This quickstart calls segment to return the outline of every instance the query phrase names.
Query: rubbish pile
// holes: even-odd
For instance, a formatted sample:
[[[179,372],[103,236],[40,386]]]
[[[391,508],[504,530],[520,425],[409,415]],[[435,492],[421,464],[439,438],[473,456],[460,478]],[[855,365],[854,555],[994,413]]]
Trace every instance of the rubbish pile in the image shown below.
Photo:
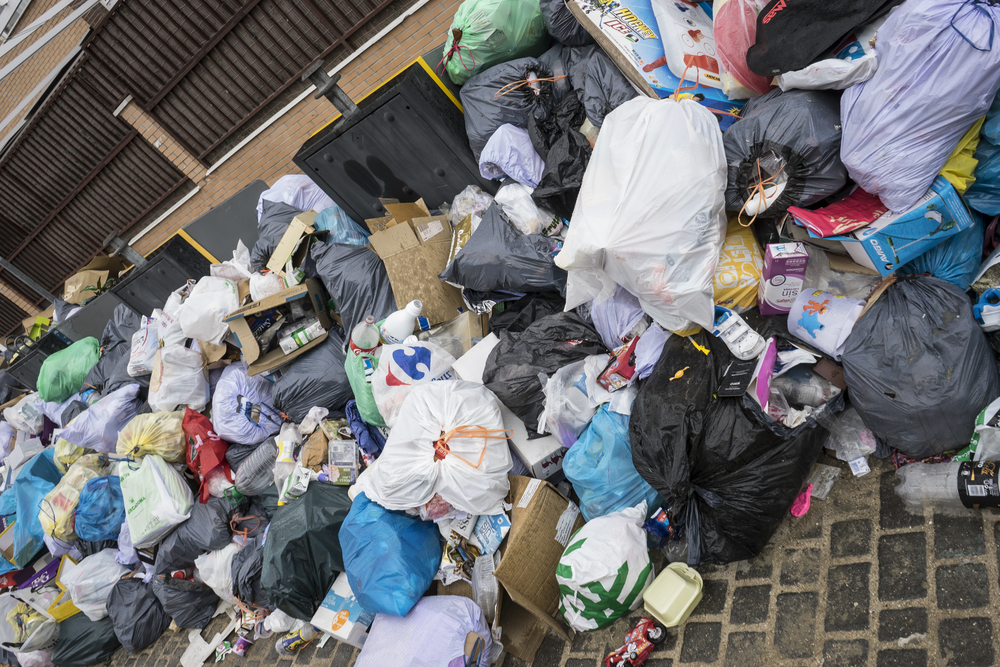
[[[24,665],[85,665],[149,646],[171,626],[193,631],[183,667],[244,655],[255,642],[271,642],[282,656],[330,638],[362,648],[357,665],[491,665],[507,651],[529,663],[549,629],[565,637],[607,626],[642,605],[647,614],[604,665],[639,665],[702,598],[698,564],[727,563],[757,556],[782,522],[808,511],[818,457],[825,449],[858,476],[870,473],[870,457],[892,458],[905,501],[958,511],[1000,506],[1000,375],[999,97],[1000,47],[993,44],[1000,7],[957,0],[785,4],[784,0],[673,1],[663,0],[465,0],[449,30],[440,68],[461,90],[469,143],[484,178],[501,182],[495,197],[473,185],[449,199],[383,200],[386,217],[356,222],[306,176],[285,176],[260,197],[257,242],[175,288],[160,308],[142,314],[120,305],[103,332],[48,356],[30,393],[5,381],[0,430],[0,661]],[[83,292],[118,272],[96,264],[66,284],[67,303],[86,304]],[[224,633],[207,642],[199,633],[219,613],[231,619]],[[657,573],[650,551],[659,549],[671,564]]]

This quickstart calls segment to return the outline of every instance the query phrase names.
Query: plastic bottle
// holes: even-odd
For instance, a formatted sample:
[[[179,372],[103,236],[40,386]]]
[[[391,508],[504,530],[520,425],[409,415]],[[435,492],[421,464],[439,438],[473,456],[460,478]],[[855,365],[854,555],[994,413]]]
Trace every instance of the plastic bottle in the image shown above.
[[[362,353],[373,353],[381,344],[379,329],[375,325],[375,321],[373,316],[367,316],[363,322],[356,325],[352,332],[350,342],[350,349],[356,356]]]
[[[317,636],[318,630],[312,625],[308,623],[298,630],[290,632],[284,635],[277,640],[275,646],[276,652],[280,655],[290,655],[305,646]]]
[[[239,466],[235,475],[235,488],[242,494],[246,496],[258,496],[273,483],[273,472],[278,449],[274,438],[268,438],[249,455]]]
[[[295,424],[284,423],[276,439],[278,451],[274,467],[273,481],[277,489],[281,490],[286,480],[295,469],[294,449],[301,441]]]
[[[290,354],[299,348],[304,346],[327,332],[317,318],[311,318],[304,321],[297,322],[289,326],[286,330],[282,330],[279,334],[279,345],[285,354]]]
[[[938,508],[963,508],[964,506],[960,498],[957,483],[961,462],[949,462],[947,463],[913,463],[899,468],[896,472],[897,477],[901,480],[895,491],[906,504],[912,508],[919,509],[925,504]]]
[[[386,344],[400,344],[413,333],[417,317],[422,313],[422,303],[418,299],[407,304],[405,308],[389,315],[380,326],[381,341]]]
[[[840,389],[821,376],[806,368],[800,371],[798,367],[772,380],[771,385],[781,392],[790,405],[819,407],[840,393]]]

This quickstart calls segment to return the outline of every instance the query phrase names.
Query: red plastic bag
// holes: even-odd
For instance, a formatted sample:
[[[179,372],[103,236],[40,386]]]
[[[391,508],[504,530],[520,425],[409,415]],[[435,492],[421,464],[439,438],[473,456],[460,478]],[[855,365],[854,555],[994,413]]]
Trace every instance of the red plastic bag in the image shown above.
[[[748,49],[755,43],[758,11],[766,4],[768,0],[727,0],[725,4],[715,3],[714,36],[719,59],[727,72],[731,75],[735,82],[755,94],[763,94],[771,90],[770,78],[758,75],[749,69],[746,58]]]
[[[186,407],[182,427],[187,443],[186,460],[189,468],[199,481],[199,501],[205,503],[209,497],[209,491],[205,481],[209,473],[217,467],[222,466],[227,479],[234,483],[233,473],[225,457],[228,446],[213,430],[212,422],[203,415]]]

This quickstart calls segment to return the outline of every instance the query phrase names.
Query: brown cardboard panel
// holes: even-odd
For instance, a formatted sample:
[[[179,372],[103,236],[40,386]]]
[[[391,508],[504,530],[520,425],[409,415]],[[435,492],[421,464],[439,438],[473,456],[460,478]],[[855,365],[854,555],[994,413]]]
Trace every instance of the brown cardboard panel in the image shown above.
[[[94,270],[87,270],[76,273],[65,282],[63,300],[70,304],[79,305],[87,298],[97,294],[92,290],[87,290],[88,287],[96,287],[99,281],[101,285],[105,285],[110,275],[108,271]]]
[[[546,625],[540,622],[535,616],[513,601],[501,588],[502,607],[500,613],[500,625],[502,629],[502,642],[506,651],[529,664],[533,661],[536,653],[544,639],[547,632]]]
[[[304,244],[294,258],[292,255],[297,243],[304,237],[314,235],[316,231],[312,224],[318,212],[310,210],[299,214],[293,218],[267,263],[266,268],[277,273],[282,273],[289,259],[293,259],[293,266],[299,267],[308,249],[308,245]],[[301,252],[302,258],[297,257]]]
[[[847,389],[846,382],[844,378],[843,370],[839,365],[835,364],[827,359],[823,359],[812,368],[815,372],[829,381],[843,391]]]
[[[398,224],[392,216],[388,216],[381,218],[366,219],[365,222],[369,229],[371,234],[375,234]]]
[[[867,275],[880,275],[877,271],[861,265],[849,258],[831,253],[828,255],[830,268],[837,271],[855,273]]]

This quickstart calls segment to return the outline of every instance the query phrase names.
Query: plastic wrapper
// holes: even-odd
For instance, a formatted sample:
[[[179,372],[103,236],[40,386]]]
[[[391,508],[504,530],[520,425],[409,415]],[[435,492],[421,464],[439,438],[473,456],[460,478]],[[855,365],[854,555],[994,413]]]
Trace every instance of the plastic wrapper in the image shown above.
[[[555,236],[562,230],[563,226],[562,222],[558,217],[551,213],[538,208],[532,198],[532,188],[518,183],[510,183],[499,189],[496,199],[508,220],[517,230],[526,235],[541,234],[548,236]]]
[[[41,410],[42,401],[37,393],[33,392],[26,395],[14,405],[3,410],[3,418],[18,430],[33,435],[41,434],[44,421],[44,415]]]
[[[493,395],[481,385],[455,380],[422,385],[414,388],[401,409],[397,425],[391,430],[382,454],[374,464],[359,476],[358,485],[371,499],[389,510],[413,509],[426,504],[436,495],[460,511],[474,515],[499,513],[509,489],[507,475],[513,465],[499,408]]]
[[[843,127],[842,158],[851,178],[867,192],[878,195],[886,206],[899,213],[910,209],[924,195],[969,127],[988,111],[1000,86],[1000,50],[994,43],[994,34],[1000,21],[1000,6],[956,0],[913,0],[893,11],[878,32],[878,70],[871,79],[845,90],[840,104]]]
[[[82,491],[87,482],[105,474],[103,457],[96,454],[89,454],[82,457],[70,467],[68,471],[54,488],[46,494],[42,502],[39,520],[44,532],[56,539],[70,542],[76,539],[77,535],[74,531],[74,517]]]
[[[117,451],[119,455],[137,458],[152,454],[162,457],[166,461],[174,463],[184,461],[185,453],[185,441],[182,426],[184,411],[144,413],[135,417],[119,432]]]
[[[0,647],[6,650],[15,650],[25,653],[37,651],[51,650],[59,635],[59,626],[55,621],[46,617],[19,599],[16,593],[6,593],[0,596]]]
[[[449,380],[455,378],[450,369],[457,359],[434,343],[422,341],[408,344],[382,346],[378,365],[372,378],[371,387],[375,403],[387,426],[393,427],[405,400],[416,386],[436,381]]]
[[[598,404],[589,396],[586,384],[585,359],[557,370],[542,387],[545,398],[545,408],[539,419],[539,429],[552,434],[565,447],[572,447],[598,410]]]
[[[637,297],[644,310],[666,329],[684,329],[690,321],[710,328],[714,319],[713,276],[725,235],[726,222],[722,195],[726,177],[723,143],[716,119],[707,109],[692,101],[636,99],[622,105],[608,116],[587,171],[571,227],[555,264],[569,271],[566,308],[573,308],[590,300],[610,298],[619,284]],[[671,188],[662,188],[662,173],[677,175]]]
[[[759,10],[766,4],[768,0],[717,0],[713,5],[713,23],[715,44],[722,71],[723,90],[730,99],[744,99],[766,93],[770,90],[770,78],[754,73],[747,64],[747,50],[755,43]]]
[[[933,277],[913,276],[896,279],[868,308],[855,324],[843,355],[844,375],[853,404],[869,429],[882,441],[912,458],[923,458],[966,445],[972,436],[976,417],[983,408],[1000,395],[1000,381],[990,346],[974,318],[967,296],[952,284]]]
[[[652,582],[655,575],[646,544],[646,534],[642,527],[648,510],[644,501],[633,507],[629,507],[589,521],[571,537],[568,545],[559,562],[556,574],[560,592],[560,611],[570,627],[579,632],[605,627],[638,607],[642,600],[642,594]]]

